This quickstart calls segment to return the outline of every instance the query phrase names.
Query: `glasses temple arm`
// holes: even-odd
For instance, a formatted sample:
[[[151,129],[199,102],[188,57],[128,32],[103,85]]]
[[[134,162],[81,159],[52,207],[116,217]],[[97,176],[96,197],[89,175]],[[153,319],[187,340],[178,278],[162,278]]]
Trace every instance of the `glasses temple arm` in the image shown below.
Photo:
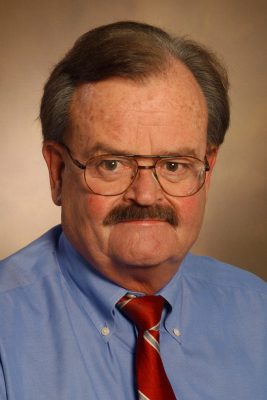
[[[86,165],[81,163],[80,161],[74,158],[73,157],[70,150],[66,144],[62,143],[60,143],[66,150],[72,162],[79,168],[83,170],[87,169],[86,168]]]

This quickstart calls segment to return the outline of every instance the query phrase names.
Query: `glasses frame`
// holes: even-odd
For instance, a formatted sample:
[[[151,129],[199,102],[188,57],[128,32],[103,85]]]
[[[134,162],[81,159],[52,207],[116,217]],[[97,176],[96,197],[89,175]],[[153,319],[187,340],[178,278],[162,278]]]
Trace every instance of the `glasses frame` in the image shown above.
[[[153,174],[161,188],[165,193],[171,196],[176,197],[189,197],[197,193],[203,186],[205,182],[206,178],[206,173],[210,170],[210,166],[206,156],[205,155],[204,161],[196,157],[189,155],[185,155],[181,156],[180,154],[175,155],[146,155],[124,154],[123,155],[117,154],[103,154],[89,158],[84,165],[80,161],[73,157],[71,151],[67,145],[61,142],[61,144],[66,150],[71,160],[75,166],[84,171],[84,179],[87,186],[92,193],[103,196],[116,196],[125,193],[133,183],[136,178],[138,174],[139,170],[153,170]],[[116,194],[104,194],[95,192],[88,184],[86,178],[86,171],[87,163],[91,160],[99,158],[104,156],[112,156],[120,158],[129,158],[134,160],[137,167],[136,172],[131,182],[126,189]],[[156,170],[156,166],[158,162],[163,159],[172,159],[174,158],[187,158],[201,162],[203,164],[205,175],[202,183],[200,187],[194,192],[187,195],[174,195],[167,192],[163,187],[158,177]],[[149,166],[139,165],[136,159],[156,159],[155,163]]]

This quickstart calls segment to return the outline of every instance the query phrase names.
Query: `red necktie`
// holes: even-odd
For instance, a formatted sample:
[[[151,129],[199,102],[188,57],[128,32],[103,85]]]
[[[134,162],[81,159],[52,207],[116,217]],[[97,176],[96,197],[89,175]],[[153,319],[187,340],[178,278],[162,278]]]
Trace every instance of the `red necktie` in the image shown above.
[[[135,361],[138,396],[139,400],[175,400],[176,398],[167,376],[160,356],[159,341],[159,330],[161,315],[165,301],[162,296],[149,296],[137,297],[127,294],[116,304],[121,310],[136,326],[138,330],[138,336],[136,348],[136,357]]]

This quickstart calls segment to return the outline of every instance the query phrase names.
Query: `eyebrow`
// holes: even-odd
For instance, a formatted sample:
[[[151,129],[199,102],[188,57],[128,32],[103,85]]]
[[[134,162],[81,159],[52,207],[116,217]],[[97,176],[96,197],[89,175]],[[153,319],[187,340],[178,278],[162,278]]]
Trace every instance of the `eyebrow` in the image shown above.
[[[97,153],[102,154],[109,154],[120,155],[124,156],[128,155],[137,154],[129,152],[129,150],[119,149],[113,147],[107,144],[102,143],[100,142],[96,142],[94,146],[86,153],[91,157],[97,154]],[[168,151],[164,150],[159,152],[157,155],[168,156],[190,156],[197,157],[196,150],[189,147],[182,147],[180,148],[176,150],[178,151],[171,150],[173,151]]]

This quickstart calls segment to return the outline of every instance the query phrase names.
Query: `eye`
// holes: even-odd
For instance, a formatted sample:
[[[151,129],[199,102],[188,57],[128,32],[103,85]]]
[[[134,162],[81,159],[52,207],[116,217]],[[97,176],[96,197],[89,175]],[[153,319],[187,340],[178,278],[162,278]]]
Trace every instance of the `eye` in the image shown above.
[[[165,178],[170,180],[175,179],[179,179],[187,177],[191,172],[191,166],[190,162],[185,159],[177,159],[173,158],[175,159],[168,159],[160,161],[158,165],[158,171],[162,177],[166,177]]]
[[[181,166],[182,168],[182,164],[181,164],[177,162],[172,161],[169,161],[165,162],[165,167],[167,171],[172,172],[176,172]]]
[[[108,171],[112,171],[116,170],[119,166],[119,161],[117,160],[107,160],[103,159],[105,160],[101,160],[98,166],[99,167],[104,169]]]
[[[108,182],[114,182],[122,178],[127,178],[132,174],[133,166],[131,162],[125,157],[117,157],[114,155],[104,155],[102,156],[96,157],[88,161],[86,165],[86,169],[87,179],[99,179]]]
[[[185,172],[191,166],[187,163],[179,160],[166,160],[163,164],[162,166],[166,173],[171,173],[180,174]]]

